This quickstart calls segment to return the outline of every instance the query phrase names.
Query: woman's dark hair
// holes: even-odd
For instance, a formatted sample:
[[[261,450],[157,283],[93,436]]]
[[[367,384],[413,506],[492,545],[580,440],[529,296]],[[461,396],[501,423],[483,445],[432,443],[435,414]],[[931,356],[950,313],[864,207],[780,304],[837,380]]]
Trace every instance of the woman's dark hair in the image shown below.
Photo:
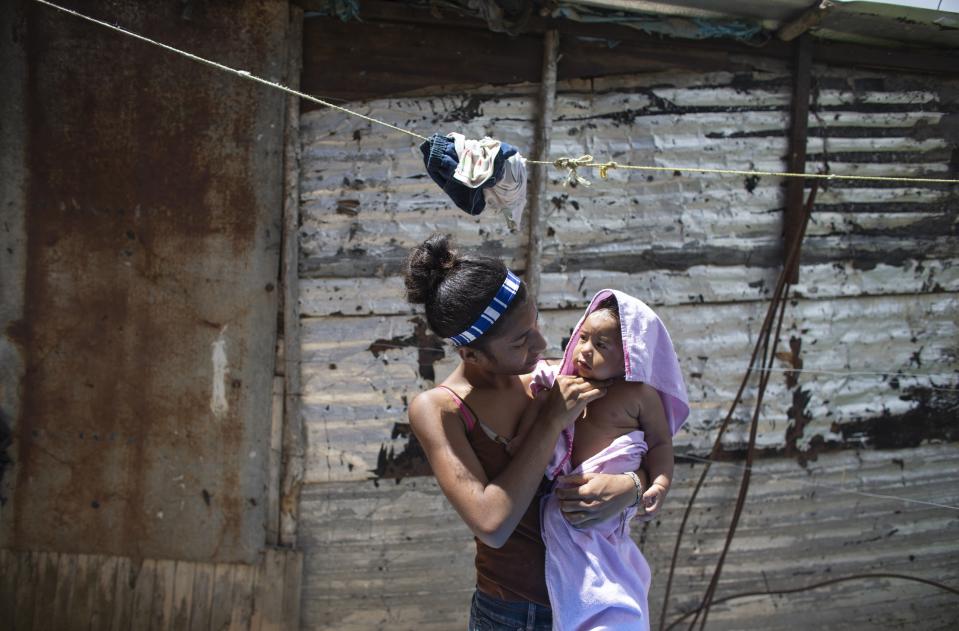
[[[600,311],[604,311],[608,312],[610,316],[619,322],[619,313],[618,304],[615,295],[611,294],[596,305],[596,307],[593,311],[593,313]]]
[[[415,304],[424,304],[428,323],[433,332],[445,339],[465,331],[489,305],[506,278],[507,268],[501,261],[495,258],[459,253],[453,249],[451,239],[446,235],[435,234],[411,251],[407,261],[405,280],[408,302]],[[469,346],[482,348],[485,342],[496,335],[502,324],[526,298],[526,286],[522,282],[508,309],[486,333]]]

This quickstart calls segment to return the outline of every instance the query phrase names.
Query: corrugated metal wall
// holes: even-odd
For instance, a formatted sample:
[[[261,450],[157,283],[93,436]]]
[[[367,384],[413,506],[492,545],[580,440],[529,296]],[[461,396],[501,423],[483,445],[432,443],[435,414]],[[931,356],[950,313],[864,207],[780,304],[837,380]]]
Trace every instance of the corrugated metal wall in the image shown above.
[[[759,445],[763,450],[745,513],[716,596],[799,587],[858,572],[898,572],[955,584],[959,581],[959,516],[953,511],[829,491],[831,486],[946,503],[958,502],[956,437],[959,277],[954,187],[830,182],[819,194],[804,246],[800,279],[786,312],[778,366],[785,374],[771,379],[760,422]],[[309,437],[300,537],[305,550],[304,624],[311,629],[450,629],[464,626],[472,584],[472,539],[431,479],[405,423],[408,400],[449,373],[456,363],[402,297],[401,267],[406,250],[435,231],[452,233],[460,243],[522,266],[525,239],[492,214],[473,219],[453,208],[424,173],[414,139],[329,110],[302,116],[301,249],[303,415]],[[550,171],[540,318],[554,356],[593,292],[611,285],[654,304],[670,329],[684,368],[693,410],[676,451],[704,454],[741,378],[779,270],[783,197],[780,180],[611,171],[609,181],[574,189],[561,187],[562,172]],[[791,75],[779,62],[740,59],[752,72],[672,72],[562,83],[552,132],[552,157],[587,153],[624,163],[781,170],[786,149]],[[956,177],[958,82],[816,66],[807,170],[827,167],[841,173]],[[926,585],[891,579],[862,579],[790,595],[738,598],[716,605],[710,628],[795,628],[796,622],[863,628],[942,627],[958,618],[955,596]],[[534,88],[488,88],[468,93],[372,101],[358,105],[361,112],[428,135],[434,131],[492,135],[528,149],[532,144]],[[670,619],[697,605],[718,555],[738,484],[737,468],[714,467],[681,551]],[[670,500],[660,519],[634,531],[654,569],[653,614],[658,618],[665,576],[680,517],[700,467],[681,463]],[[748,410],[742,407],[723,444],[729,453],[743,448]],[[784,371],[800,366],[797,384]]]

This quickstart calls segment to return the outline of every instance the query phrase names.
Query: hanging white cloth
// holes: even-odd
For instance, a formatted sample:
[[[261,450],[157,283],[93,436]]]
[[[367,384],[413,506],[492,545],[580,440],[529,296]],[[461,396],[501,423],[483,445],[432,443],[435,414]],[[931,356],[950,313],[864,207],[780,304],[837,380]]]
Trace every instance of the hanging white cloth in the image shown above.
[[[517,153],[507,159],[501,179],[493,186],[483,190],[486,206],[502,213],[506,218],[511,229],[521,227],[523,210],[526,204],[527,196],[527,176],[526,159]]]
[[[459,161],[453,177],[458,181],[471,188],[477,188],[494,175],[494,162],[500,150],[501,142],[486,136],[480,140],[468,139],[461,134],[453,132],[448,134],[449,138],[453,139],[455,148]]]

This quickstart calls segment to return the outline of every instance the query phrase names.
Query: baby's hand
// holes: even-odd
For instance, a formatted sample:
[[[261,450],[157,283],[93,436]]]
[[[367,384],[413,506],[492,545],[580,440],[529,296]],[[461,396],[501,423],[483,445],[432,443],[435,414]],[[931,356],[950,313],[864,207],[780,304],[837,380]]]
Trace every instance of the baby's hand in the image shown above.
[[[664,486],[658,483],[654,483],[642,494],[642,503],[646,510],[647,515],[656,513],[660,510],[665,500],[668,491]]]

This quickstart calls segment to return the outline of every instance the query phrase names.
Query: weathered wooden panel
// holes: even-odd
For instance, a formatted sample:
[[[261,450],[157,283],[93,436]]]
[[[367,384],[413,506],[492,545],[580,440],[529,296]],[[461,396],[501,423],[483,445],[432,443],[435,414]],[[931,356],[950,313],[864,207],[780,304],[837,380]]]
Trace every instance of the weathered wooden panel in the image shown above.
[[[59,555],[55,553],[43,552],[41,556],[39,571],[37,578],[32,589],[36,602],[43,604],[35,608],[31,627],[28,623],[23,626],[39,631],[42,630],[53,629],[53,605],[56,601],[57,580],[59,563]],[[114,628],[119,628],[115,623]]]
[[[175,588],[176,561],[161,559],[156,564],[154,587],[152,597],[150,623],[149,630],[154,631],[164,631],[170,628],[173,615],[174,592]]]
[[[131,575],[131,586],[132,592],[131,596],[133,604],[131,615],[131,628],[138,629],[149,629],[151,622],[151,615],[154,590],[157,583],[157,560],[147,559],[139,563],[139,568],[133,568]]]
[[[272,631],[282,629],[283,615],[282,605],[284,598],[284,583],[287,560],[288,555],[281,551],[271,549],[266,551],[255,582],[254,601],[254,608],[249,628],[253,631]]]
[[[213,594],[211,599],[210,618],[210,629],[222,631],[229,627],[232,610],[234,583],[234,572],[236,565],[218,564],[214,570]]]
[[[90,629],[110,629],[114,628],[113,619],[119,612],[114,610],[114,601],[120,566],[120,559],[116,557],[106,557],[100,559],[99,568],[94,586],[94,599],[90,622]]]
[[[111,631],[119,631],[133,628],[133,609],[134,601],[129,592],[135,589],[140,563],[135,560],[125,557],[117,557],[116,580],[113,593],[108,605],[112,615]],[[207,566],[201,563],[202,568]]]
[[[256,565],[146,559],[142,560],[98,555],[79,555],[0,549],[0,627],[14,631],[89,629],[93,631],[141,631],[152,629],[219,631],[230,629],[257,631],[299,629],[299,607],[303,559],[299,550],[269,549],[261,555]]]
[[[253,611],[253,595],[256,577],[253,567],[237,564],[233,568],[232,578],[234,582],[232,592],[232,599],[228,631],[237,631],[248,628]]]
[[[302,585],[304,556],[301,552],[294,555],[287,555],[286,564],[283,578],[284,582],[284,591],[282,601],[282,629],[300,629],[302,598]]]
[[[787,458],[760,459],[755,466],[749,498],[716,595],[717,600],[745,593],[800,588],[831,579],[866,573],[897,573],[938,581],[954,587],[959,579],[959,512],[904,502],[896,499],[849,494],[841,489],[956,505],[959,499],[953,473],[959,465],[959,451],[955,444],[932,444],[909,450],[864,450],[822,455],[804,467]],[[373,629],[447,629],[464,628],[474,579],[471,536],[431,478],[415,478],[394,482],[343,482],[309,485],[304,491],[301,542],[316,553],[306,555],[303,628],[366,631]],[[709,629],[753,628],[758,629],[795,629],[797,619],[809,628],[841,624],[849,629],[914,628],[920,619],[924,628],[944,628],[958,619],[954,595],[924,584],[890,579],[864,579],[787,595],[737,598],[715,606],[710,615]],[[695,608],[706,587],[728,525],[741,471],[732,463],[715,465],[694,508],[678,560],[668,621]],[[633,534],[654,570],[650,601],[653,617],[658,622],[669,564],[680,519],[702,465],[680,462],[672,492],[660,517],[646,526],[634,524]]]
[[[17,557],[9,551],[0,549],[0,616],[7,620],[13,619],[16,609],[16,600],[18,568]]]
[[[353,482],[306,486],[301,496],[301,527],[298,541],[310,552],[304,557],[303,629],[371,630],[376,629],[418,629],[441,631],[464,627],[474,582],[472,535],[430,478],[412,478],[396,483]]]
[[[191,598],[191,609],[189,615],[189,627],[184,627],[192,631],[205,631],[212,628],[219,628],[211,626],[211,616],[216,573],[217,567],[210,564],[197,563],[195,567],[195,571],[193,583],[193,592]]]
[[[172,629],[186,629],[190,627],[191,619],[193,590],[197,564],[186,561],[181,561],[176,563],[174,579],[173,606],[171,621],[168,626]]]
[[[56,586],[54,599],[51,603],[49,611],[50,628],[54,629],[69,628],[71,621],[71,605],[70,600],[71,590],[76,583],[78,555],[70,554],[60,554],[58,559],[56,575]],[[148,628],[149,620],[146,620],[147,625],[139,628]]]

